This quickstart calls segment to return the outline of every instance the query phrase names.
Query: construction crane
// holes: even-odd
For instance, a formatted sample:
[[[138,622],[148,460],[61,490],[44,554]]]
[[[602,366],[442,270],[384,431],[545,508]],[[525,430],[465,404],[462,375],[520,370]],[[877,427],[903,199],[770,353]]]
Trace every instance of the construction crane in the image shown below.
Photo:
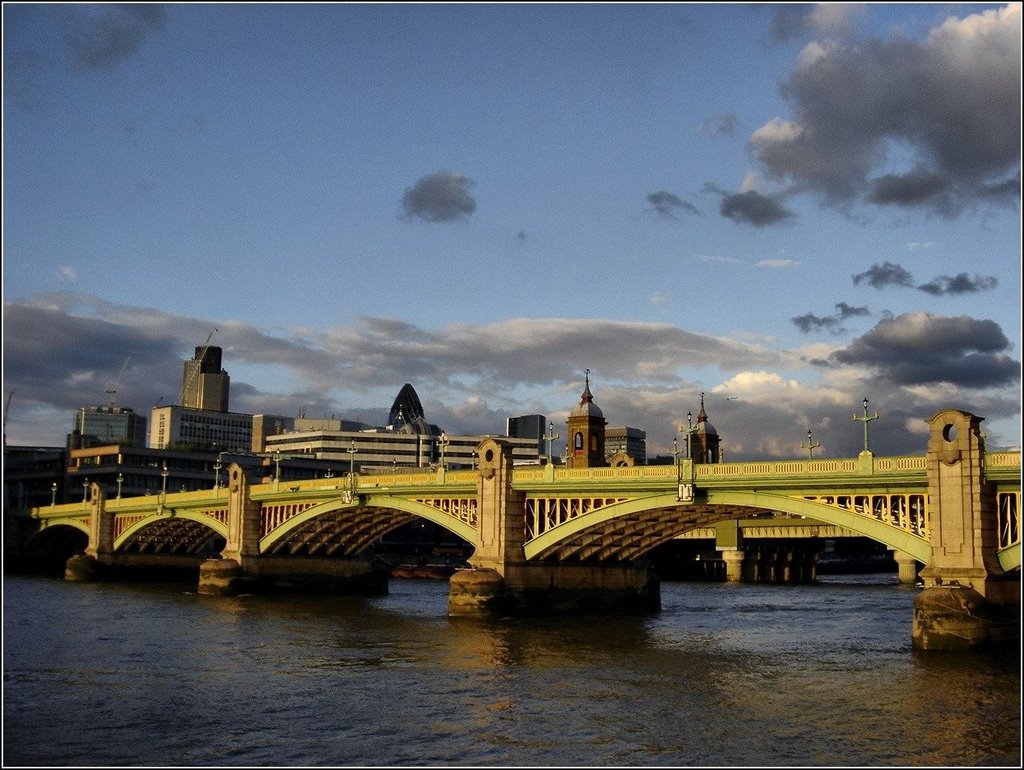
[[[116,379],[108,383],[108,387],[104,392],[110,397],[109,401],[109,405],[112,409],[116,406],[115,397],[128,365],[131,360],[131,356],[127,356],[118,374]]]
[[[189,370],[188,375],[183,383],[179,404],[184,407],[187,394],[191,388],[194,381],[198,375],[201,367],[201,362],[197,366],[193,367]],[[205,358],[206,352],[210,345],[210,342],[213,336],[218,330],[214,328],[207,337],[203,345],[200,347],[199,352],[195,360],[202,362]]]

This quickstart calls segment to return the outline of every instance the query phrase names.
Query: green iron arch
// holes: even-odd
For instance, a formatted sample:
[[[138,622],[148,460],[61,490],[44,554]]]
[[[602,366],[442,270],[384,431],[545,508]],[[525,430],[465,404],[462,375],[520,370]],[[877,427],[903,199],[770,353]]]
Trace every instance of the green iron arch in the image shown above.
[[[339,500],[333,500],[315,505],[294,516],[260,540],[259,553],[266,553],[298,527],[322,515],[339,510],[373,508],[400,511],[431,521],[473,545],[477,546],[477,532],[475,528],[435,508],[406,498],[370,494],[361,496],[349,503],[344,503]]]
[[[189,520],[206,526],[216,534],[226,539],[228,535],[228,529],[227,525],[201,511],[195,511],[177,509],[167,514],[154,514],[146,517],[134,523],[124,530],[114,541],[113,548],[115,552],[119,550],[140,532],[148,527],[158,523],[164,523],[174,519]]]
[[[717,491],[709,490],[707,494],[709,505],[739,505],[787,513],[842,527],[881,543],[888,547],[905,553],[926,565],[932,560],[932,545],[925,539],[867,516],[807,499],[754,491]]]
[[[928,564],[932,556],[931,545],[924,539],[866,516],[809,500],[755,491],[706,490],[706,501],[701,502],[701,506],[743,507],[759,510],[770,510],[801,516],[848,529],[899,551],[903,551],[922,563]],[[599,508],[565,522],[530,540],[524,547],[524,554],[527,560],[584,530],[615,519],[628,517],[641,512],[679,507],[680,503],[675,493],[641,497]]]
[[[1021,569],[1021,543],[1018,542],[997,552],[997,557],[1002,568],[1008,572]]]
[[[75,529],[89,536],[90,532],[89,528],[81,518],[61,517],[60,518],[48,519],[42,522],[42,526],[30,537],[35,537],[52,528],[58,526],[67,526]]]

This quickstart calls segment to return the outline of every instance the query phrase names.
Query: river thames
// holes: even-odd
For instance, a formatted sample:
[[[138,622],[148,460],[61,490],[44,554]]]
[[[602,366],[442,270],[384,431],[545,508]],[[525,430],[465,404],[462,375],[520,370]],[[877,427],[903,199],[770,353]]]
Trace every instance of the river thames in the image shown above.
[[[70,583],[50,578],[11,576],[4,579],[4,704],[3,757],[5,766],[640,766],[1021,766],[1020,648],[967,654],[912,651],[910,637],[914,590],[889,575],[822,576],[816,585],[662,583],[662,612],[647,616],[481,620],[447,617],[447,582],[393,579],[384,597],[200,597],[188,586],[166,584]]]

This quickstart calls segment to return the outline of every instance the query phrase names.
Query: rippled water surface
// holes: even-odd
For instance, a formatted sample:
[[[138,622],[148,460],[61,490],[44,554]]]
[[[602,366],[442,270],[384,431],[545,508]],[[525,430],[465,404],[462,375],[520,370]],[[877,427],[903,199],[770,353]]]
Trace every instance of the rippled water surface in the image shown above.
[[[909,644],[914,591],[887,576],[841,576],[807,586],[662,583],[662,613],[646,617],[471,620],[447,617],[447,583],[393,579],[389,596],[376,598],[270,597],[216,598],[196,595],[183,586],[73,583],[41,578],[9,577],[4,580],[4,765],[748,765],[844,765],[1021,766],[1020,650],[981,654],[915,653]]]

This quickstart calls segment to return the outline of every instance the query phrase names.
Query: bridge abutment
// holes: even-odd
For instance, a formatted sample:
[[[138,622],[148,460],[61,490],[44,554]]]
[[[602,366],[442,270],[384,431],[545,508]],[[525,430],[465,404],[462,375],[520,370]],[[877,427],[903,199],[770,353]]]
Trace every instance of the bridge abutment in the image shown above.
[[[249,481],[240,465],[232,464],[228,471],[228,508],[226,544],[219,558],[207,559],[199,566],[198,593],[206,595],[234,595],[253,592],[267,593],[272,592],[333,593],[387,595],[389,571],[386,565],[372,558],[352,558],[297,556],[279,556],[260,553],[261,519],[261,505],[251,498]]]
[[[929,420],[930,430],[927,458],[931,512],[929,537],[932,547],[932,560],[919,574],[925,586],[915,599],[912,636],[913,647],[920,649],[971,649],[993,643],[1020,639],[1020,575],[1005,572],[998,563],[997,520],[993,490],[985,478],[983,438],[980,431],[981,418],[959,410],[944,410]]]
[[[478,447],[478,546],[469,560],[472,569],[455,572],[449,583],[449,614],[455,616],[501,613],[532,614],[587,612],[636,612],[655,611],[660,608],[660,582],[655,574],[641,565],[565,562],[528,562],[523,554],[525,494],[512,489],[512,450],[508,442],[486,438]]]
[[[84,553],[71,556],[66,562],[65,571],[65,579],[74,582],[90,582],[102,579],[108,574],[108,568],[112,560],[114,535],[114,513],[106,509],[106,497],[102,488],[95,482],[90,485],[88,503],[89,512],[88,527],[88,542]]]

